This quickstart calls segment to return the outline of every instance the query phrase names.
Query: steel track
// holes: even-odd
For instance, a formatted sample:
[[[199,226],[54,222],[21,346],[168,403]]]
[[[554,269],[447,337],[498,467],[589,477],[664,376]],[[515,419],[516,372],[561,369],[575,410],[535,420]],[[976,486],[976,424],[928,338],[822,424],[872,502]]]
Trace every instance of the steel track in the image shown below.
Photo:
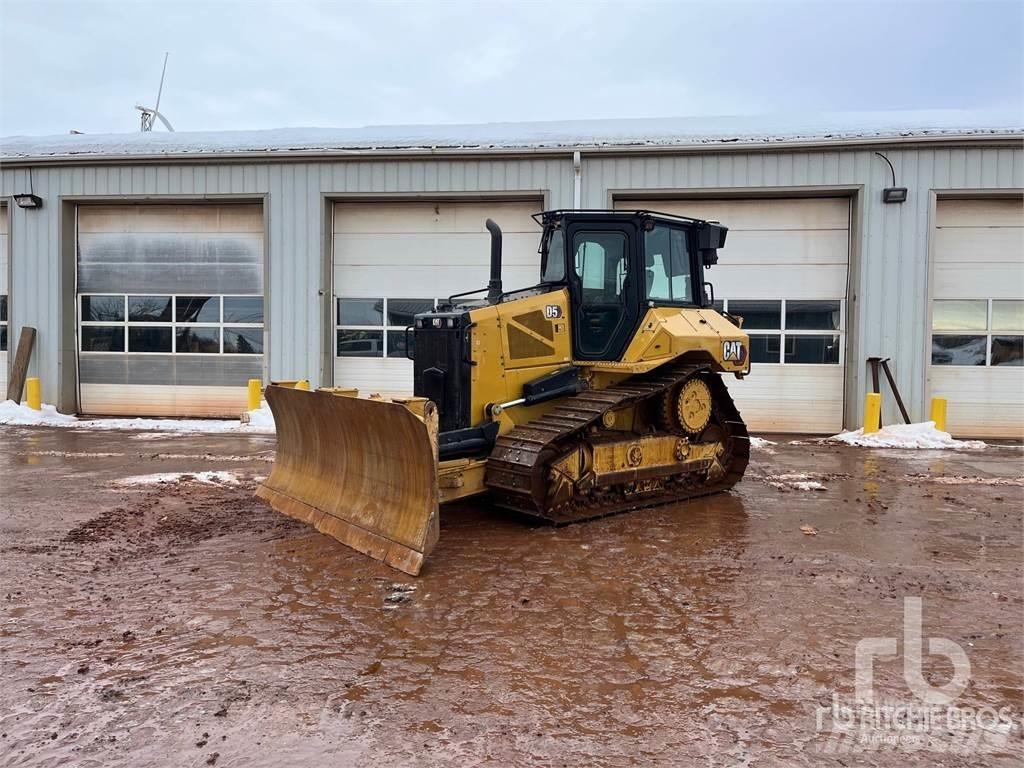
[[[677,363],[667,365],[614,386],[599,390],[589,390],[568,398],[542,417],[517,427],[498,439],[487,463],[485,481],[498,505],[560,524],[609,515],[633,509],[682,501],[728,490],[741,479],[749,459],[749,440],[747,430],[724,384],[703,365]],[[555,509],[546,507],[548,464],[571,448],[575,441],[585,440],[596,424],[599,433],[608,434],[601,426],[601,416],[608,410],[641,403],[660,396],[676,385],[699,373],[705,373],[714,401],[714,419],[725,434],[727,453],[724,461],[726,474],[714,483],[707,483],[703,472],[695,471],[672,474],[661,478],[663,487],[638,494],[635,484],[627,483],[600,487]]]

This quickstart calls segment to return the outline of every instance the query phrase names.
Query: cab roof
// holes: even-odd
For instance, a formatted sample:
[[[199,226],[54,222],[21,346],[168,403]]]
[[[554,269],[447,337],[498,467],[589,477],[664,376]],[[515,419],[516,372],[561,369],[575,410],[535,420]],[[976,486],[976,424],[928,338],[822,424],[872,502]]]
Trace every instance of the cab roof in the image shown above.
[[[612,219],[655,218],[692,224],[713,224],[721,227],[719,221],[707,220],[645,209],[555,209],[534,214],[531,216],[539,225],[544,226],[553,221],[568,216],[584,218],[605,218]]]

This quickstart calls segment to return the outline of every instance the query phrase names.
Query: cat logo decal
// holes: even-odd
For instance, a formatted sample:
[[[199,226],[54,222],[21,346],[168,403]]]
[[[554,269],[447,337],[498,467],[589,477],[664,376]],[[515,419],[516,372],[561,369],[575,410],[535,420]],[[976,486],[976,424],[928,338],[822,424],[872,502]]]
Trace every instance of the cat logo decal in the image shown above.
[[[735,362],[742,365],[746,359],[746,349],[742,342],[737,340],[727,340],[723,342],[723,360]]]

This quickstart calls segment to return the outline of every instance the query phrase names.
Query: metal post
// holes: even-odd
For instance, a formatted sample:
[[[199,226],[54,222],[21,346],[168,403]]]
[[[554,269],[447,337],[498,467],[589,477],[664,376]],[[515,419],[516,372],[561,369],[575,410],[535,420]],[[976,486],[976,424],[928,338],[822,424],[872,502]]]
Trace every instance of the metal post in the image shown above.
[[[876,393],[880,393],[879,384],[879,378],[878,365],[882,358],[876,357],[870,357],[867,361],[871,367],[873,386],[872,392]]]
[[[881,360],[881,365],[897,402],[898,406],[906,424],[910,424],[911,421],[888,365],[888,358]]]
[[[946,398],[934,397],[931,402],[931,419],[935,424],[935,428],[940,431],[946,432],[947,406],[947,402]]]
[[[869,434],[879,431],[881,404],[881,395],[878,393],[868,393],[866,397],[864,413],[863,434]]]
[[[873,431],[881,427],[880,416],[881,412],[880,399],[879,364],[882,358],[878,357],[869,357],[867,361],[870,366],[872,375],[872,393],[879,395],[879,404],[878,415],[873,426]],[[867,412],[865,412],[865,425],[867,422]]]
[[[247,410],[251,411],[259,409],[262,396],[262,379],[248,379],[247,398]]]

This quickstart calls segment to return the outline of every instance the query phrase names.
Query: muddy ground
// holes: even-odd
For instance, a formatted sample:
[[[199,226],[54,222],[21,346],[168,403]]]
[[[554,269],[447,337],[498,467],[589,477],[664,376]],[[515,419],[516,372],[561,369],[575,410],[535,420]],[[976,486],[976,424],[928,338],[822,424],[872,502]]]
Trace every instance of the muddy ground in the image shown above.
[[[440,544],[418,580],[393,571],[273,512],[251,496],[255,479],[268,472],[274,439],[231,436],[156,436],[0,427],[0,665],[0,764],[97,766],[456,765],[1020,765],[1024,750],[1019,728],[983,745],[947,741],[875,747],[817,729],[820,710],[854,695],[854,647],[862,638],[902,636],[904,597],[923,597],[923,636],[954,640],[970,657],[970,681],[956,706],[1009,708],[1020,723],[1024,682],[1022,575],[1023,454],[1018,446],[973,453],[882,451],[786,442],[756,451],[746,479],[732,495],[560,528],[533,525],[478,503],[444,511]],[[900,659],[876,662],[874,691],[880,698],[912,702]],[[233,472],[240,485],[184,479],[174,483],[119,485],[127,476],[211,470]],[[924,677],[936,686],[951,678],[952,664],[928,655]]]

